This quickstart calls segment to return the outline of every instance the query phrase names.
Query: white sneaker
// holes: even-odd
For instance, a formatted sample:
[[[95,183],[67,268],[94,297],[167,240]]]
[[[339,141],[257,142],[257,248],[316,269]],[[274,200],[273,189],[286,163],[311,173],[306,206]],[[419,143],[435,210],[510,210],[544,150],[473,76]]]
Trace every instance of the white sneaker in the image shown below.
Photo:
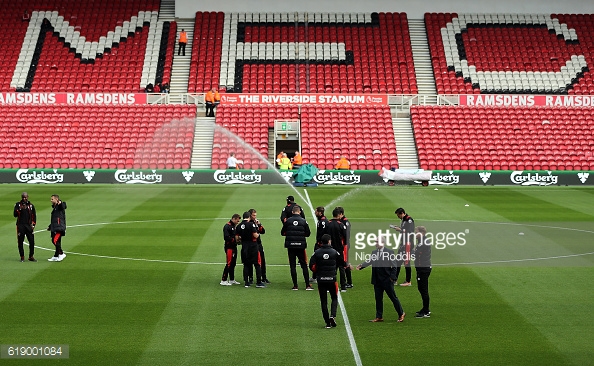
[[[231,283],[229,284],[236,285],[240,285],[241,283],[235,280],[229,281]]]
[[[231,283],[228,281],[222,281],[221,280],[220,285],[227,286],[231,286]]]
[[[65,257],[66,259],[66,254],[62,253],[64,254],[60,254],[58,257],[61,262]]]
[[[47,260],[51,262],[56,262],[60,261],[59,257],[52,257]]]

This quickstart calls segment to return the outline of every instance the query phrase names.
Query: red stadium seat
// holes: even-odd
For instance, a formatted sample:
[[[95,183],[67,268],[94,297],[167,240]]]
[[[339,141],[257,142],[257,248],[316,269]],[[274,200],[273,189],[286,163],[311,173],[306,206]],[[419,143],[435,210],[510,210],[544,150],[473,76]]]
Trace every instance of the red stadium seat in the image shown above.
[[[594,114],[590,109],[563,107],[534,108],[528,107],[487,107],[441,106],[427,107],[415,106],[410,109],[413,128],[417,141],[419,160],[423,168],[434,169],[449,169],[450,165],[433,161],[433,154],[448,154],[453,162],[452,168],[457,169],[456,159],[460,161],[460,169],[480,170],[583,170],[584,164],[580,156],[583,152],[583,146],[590,141],[594,144],[589,135],[584,135],[584,128],[594,124]],[[455,134],[451,131],[462,131]],[[445,139],[448,143],[442,144]]]

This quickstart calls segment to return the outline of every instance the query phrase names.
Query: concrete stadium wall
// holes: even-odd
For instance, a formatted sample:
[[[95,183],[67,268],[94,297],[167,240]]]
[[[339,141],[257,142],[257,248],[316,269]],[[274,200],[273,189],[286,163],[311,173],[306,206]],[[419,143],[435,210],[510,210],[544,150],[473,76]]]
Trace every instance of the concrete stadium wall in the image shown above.
[[[425,12],[492,13],[590,13],[594,12],[593,0],[568,0],[564,1],[552,0],[524,0],[474,1],[462,0],[440,1],[380,0],[321,0],[280,1],[276,0],[227,0],[223,1],[199,0],[176,0],[176,16],[180,18],[187,18],[199,11],[248,12],[341,12],[368,12],[372,11],[397,12],[406,12],[410,19],[422,19]]]

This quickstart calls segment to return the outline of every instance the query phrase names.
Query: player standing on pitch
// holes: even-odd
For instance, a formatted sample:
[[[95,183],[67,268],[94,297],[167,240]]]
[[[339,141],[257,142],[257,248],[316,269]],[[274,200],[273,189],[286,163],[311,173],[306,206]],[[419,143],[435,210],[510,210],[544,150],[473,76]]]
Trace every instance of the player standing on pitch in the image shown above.
[[[421,310],[417,312],[415,316],[418,318],[429,318],[431,313],[429,304],[430,302],[428,280],[432,270],[431,263],[431,248],[432,242],[427,236],[427,229],[423,226],[418,226],[416,229],[417,243],[415,247],[415,268],[417,275],[417,280],[418,290],[421,295],[423,306]]]
[[[350,221],[346,218],[344,208],[340,206],[335,207],[340,210],[339,217],[342,222],[346,228],[346,232],[344,248],[343,256],[344,260],[347,265],[345,268],[346,284],[347,289],[353,287],[352,280],[352,276],[351,269],[349,265],[349,257],[348,255],[350,247],[350,240],[351,226]]]
[[[405,280],[406,281],[399,286],[411,286],[411,268],[410,264],[411,254],[414,248],[414,239],[415,227],[414,220],[407,214],[403,208],[398,208],[394,213],[402,220],[399,227],[392,225],[390,227],[401,233],[401,240],[399,244],[398,251],[402,259],[398,264],[396,275],[396,281],[399,275],[402,264],[405,264],[405,271],[406,275]]]
[[[314,251],[321,247],[322,243],[321,239],[323,235],[328,233],[327,224],[328,226],[328,221],[324,213],[326,209],[322,206],[317,206],[315,213],[317,220],[316,229],[317,227],[316,238],[316,242],[314,247]],[[310,279],[310,283],[317,283],[315,272],[314,270]]]
[[[340,253],[344,257],[345,243],[347,232],[346,227],[340,218],[340,209],[336,208],[332,211],[333,219],[329,220],[327,225],[328,233],[331,237],[331,244],[334,249]],[[339,266],[340,276],[340,282],[341,292],[347,292],[345,266]]]
[[[287,248],[291,274],[293,285],[293,290],[298,290],[296,264],[297,260],[302,268],[303,277],[305,284],[305,290],[314,290],[309,283],[309,274],[307,264],[307,257],[306,253],[307,243],[306,238],[310,236],[311,232],[308,223],[300,216],[301,210],[300,206],[295,205],[292,210],[292,216],[288,218],[284,223],[280,234],[285,237],[285,248]]]
[[[235,278],[234,271],[236,266],[237,256],[237,244],[236,227],[242,217],[238,214],[234,214],[229,222],[226,223],[223,228],[224,243],[224,247],[226,258],[226,264],[222,276],[221,285],[228,286],[235,284],[241,284]]]
[[[292,212],[293,208],[296,204],[294,201],[294,197],[292,196],[287,196],[286,200],[287,204],[286,205],[283,209],[280,217],[281,223],[284,223],[287,219],[288,218],[292,216],[293,214]],[[305,219],[305,215],[302,209],[300,215],[303,219]]]
[[[14,217],[16,217],[17,240],[21,263],[24,262],[24,246],[23,246],[25,237],[27,238],[29,249],[29,255],[28,260],[32,262],[38,262],[34,257],[34,248],[35,244],[34,235],[34,230],[36,223],[36,212],[35,207],[32,203],[28,201],[28,192],[23,192],[21,196],[21,200],[15,204],[14,211]]]
[[[261,223],[257,218],[257,211],[253,208],[247,211],[251,214],[250,219],[257,227],[259,235],[257,240],[258,246],[259,256],[261,265],[262,281],[264,283],[270,284],[270,282],[267,278],[266,266],[266,262],[265,255],[262,243],[261,236],[266,233],[265,229]]]
[[[55,245],[55,253],[53,257],[48,259],[48,261],[55,262],[61,262],[66,256],[62,250],[61,241],[62,237],[65,236],[66,226],[66,216],[65,211],[67,207],[66,202],[61,201],[58,194],[51,195],[52,208],[50,224],[47,229],[51,234],[52,243]]]
[[[267,287],[262,282],[262,278],[260,260],[257,239],[259,236],[258,229],[255,223],[250,220],[251,216],[249,212],[245,211],[243,215],[243,221],[238,224],[236,231],[237,235],[241,236],[242,250],[242,258],[244,265],[243,274],[246,288],[250,288],[251,284],[249,280],[253,275],[253,270],[255,267],[257,284],[256,285],[257,288],[263,288]]]
[[[331,238],[329,234],[324,234],[320,239],[322,246],[316,250],[310,260],[310,268],[315,274],[318,285],[322,313],[326,324],[326,328],[336,327],[337,325],[335,320],[336,316],[338,301],[338,285],[336,279],[336,271],[338,267],[343,267],[346,265],[340,253],[333,248],[330,242]],[[327,304],[327,293],[330,293],[331,299],[331,308],[329,314]]]

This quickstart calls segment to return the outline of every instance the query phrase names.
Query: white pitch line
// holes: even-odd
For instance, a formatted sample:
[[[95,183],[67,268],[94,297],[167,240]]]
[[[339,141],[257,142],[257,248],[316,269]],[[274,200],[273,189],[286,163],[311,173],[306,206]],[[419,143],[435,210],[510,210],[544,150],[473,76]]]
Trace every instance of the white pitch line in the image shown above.
[[[350,324],[344,303],[341,296],[340,292],[338,292],[338,300],[341,311],[344,317],[344,321],[345,327],[354,358],[357,366],[362,366],[362,363],[354,337]]]
[[[468,263],[461,262],[457,263],[450,263],[432,264],[432,266],[441,266],[464,265],[489,264],[504,263],[523,262],[545,260],[558,259],[574,257],[585,256],[594,254],[594,252],[587,252],[589,253],[584,253],[558,256],[546,257],[533,258],[517,259],[504,260],[488,261],[472,262]]]
[[[344,322],[351,349],[357,366],[362,366],[362,362],[350,324],[347,313],[340,291],[338,293],[338,300],[341,311],[344,317]],[[314,209],[306,189],[305,191],[306,195],[310,203],[310,208]],[[317,217],[314,212],[314,217],[317,227]]]
[[[448,263],[432,263],[433,266],[470,265],[489,264],[529,262],[543,260],[550,260],[584,256],[594,255],[594,252],[573,254],[557,256],[517,259],[489,261],[468,262]],[[194,264],[211,265],[225,265],[225,263],[203,262],[193,261],[160,260],[154,259],[136,258],[109,256],[64,251],[69,254],[91,257],[109,259],[140,261],[160,263]],[[147,220],[137,220],[114,222],[91,223],[85,224],[70,225],[69,227],[81,227],[118,224],[140,223],[161,222],[188,221],[226,220],[226,218],[188,218],[184,219],[169,219]],[[443,222],[463,222],[468,223],[491,224],[535,227],[542,228],[567,230],[594,234],[594,231],[579,229],[540,225],[530,224],[474,221],[438,220],[426,220],[424,221]],[[274,267],[285,267],[289,264],[267,264],[267,266]],[[37,246],[34,247],[38,249],[49,251],[54,251],[54,249]],[[38,230],[35,233],[43,232],[47,230]],[[316,219],[314,214],[314,221]]]
[[[304,189],[305,194],[308,202],[308,205],[311,211],[312,217],[314,218],[314,222],[316,223],[317,226],[317,217],[316,217],[312,202],[307,191],[307,189]]]

